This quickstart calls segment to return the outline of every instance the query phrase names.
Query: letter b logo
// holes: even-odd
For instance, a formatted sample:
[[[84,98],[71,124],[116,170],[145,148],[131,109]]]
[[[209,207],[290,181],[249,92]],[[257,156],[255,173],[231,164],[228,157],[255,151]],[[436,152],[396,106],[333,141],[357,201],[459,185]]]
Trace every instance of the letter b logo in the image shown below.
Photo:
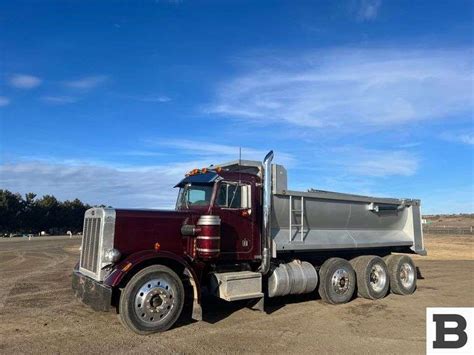
[[[456,308],[427,308],[426,318],[427,324],[427,354],[474,354],[473,326],[474,316],[474,308]]]

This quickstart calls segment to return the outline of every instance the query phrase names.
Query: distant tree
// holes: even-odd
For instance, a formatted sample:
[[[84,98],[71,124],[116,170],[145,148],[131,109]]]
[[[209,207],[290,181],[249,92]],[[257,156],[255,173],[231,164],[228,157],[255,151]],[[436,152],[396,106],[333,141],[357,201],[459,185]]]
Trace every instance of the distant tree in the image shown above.
[[[55,233],[64,233],[68,231],[76,233],[82,230],[82,226],[84,213],[90,206],[82,202],[77,198],[71,201],[68,200],[63,202],[57,200],[57,198],[51,195],[46,195],[41,198],[37,199],[37,195],[33,193],[27,193],[23,199],[20,194],[11,192],[7,190],[0,190],[0,233],[37,233],[41,231],[45,231]]]
[[[23,208],[21,220],[21,229],[25,232],[30,233],[34,233],[39,227],[40,216],[38,212],[39,212],[36,204],[35,197],[36,199],[36,194],[32,193],[26,193],[23,203]]]
[[[77,232],[82,230],[82,228],[84,213],[90,206],[85,204],[76,198],[72,201],[64,201],[61,207],[62,210],[61,215],[61,224],[69,230],[73,232]]]
[[[23,207],[23,201],[21,195],[17,193],[15,194],[7,190],[0,190],[0,232],[5,233],[19,229],[21,226],[20,220]]]
[[[58,200],[54,196],[50,195],[46,195],[37,201],[36,200],[36,205],[38,209],[40,220],[39,228],[45,231],[49,231],[50,229],[57,228],[60,223],[59,217],[60,211],[60,204]]]

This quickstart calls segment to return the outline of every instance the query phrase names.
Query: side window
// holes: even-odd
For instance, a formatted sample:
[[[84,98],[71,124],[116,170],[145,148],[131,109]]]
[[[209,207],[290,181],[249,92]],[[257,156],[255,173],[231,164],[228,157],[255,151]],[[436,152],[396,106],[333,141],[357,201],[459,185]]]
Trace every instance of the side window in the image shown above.
[[[233,183],[229,183],[223,182],[220,186],[217,198],[217,205],[221,207],[238,209],[241,208],[250,208],[250,186],[248,185]]]

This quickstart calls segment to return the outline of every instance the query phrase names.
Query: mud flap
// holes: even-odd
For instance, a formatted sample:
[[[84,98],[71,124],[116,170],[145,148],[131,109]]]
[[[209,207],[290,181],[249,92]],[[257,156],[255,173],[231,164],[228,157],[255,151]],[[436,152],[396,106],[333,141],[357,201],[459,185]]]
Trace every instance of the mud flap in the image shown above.
[[[200,303],[199,291],[198,286],[191,272],[186,268],[184,272],[184,276],[185,274],[189,279],[191,285],[193,289],[193,302],[192,313],[191,317],[195,320],[200,321],[202,320],[202,309]]]

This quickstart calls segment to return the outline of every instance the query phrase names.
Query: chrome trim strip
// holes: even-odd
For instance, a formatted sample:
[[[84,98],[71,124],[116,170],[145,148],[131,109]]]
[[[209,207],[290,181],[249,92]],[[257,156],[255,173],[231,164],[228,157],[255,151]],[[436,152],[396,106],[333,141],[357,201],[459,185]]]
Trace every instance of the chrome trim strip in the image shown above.
[[[202,215],[197,222],[196,225],[200,226],[211,225],[220,225],[221,223],[220,217],[215,215]]]
[[[220,252],[220,249],[209,249],[201,248],[197,248],[195,249],[199,252]]]
[[[198,236],[197,239],[208,240],[219,240],[222,239],[218,236]]]

